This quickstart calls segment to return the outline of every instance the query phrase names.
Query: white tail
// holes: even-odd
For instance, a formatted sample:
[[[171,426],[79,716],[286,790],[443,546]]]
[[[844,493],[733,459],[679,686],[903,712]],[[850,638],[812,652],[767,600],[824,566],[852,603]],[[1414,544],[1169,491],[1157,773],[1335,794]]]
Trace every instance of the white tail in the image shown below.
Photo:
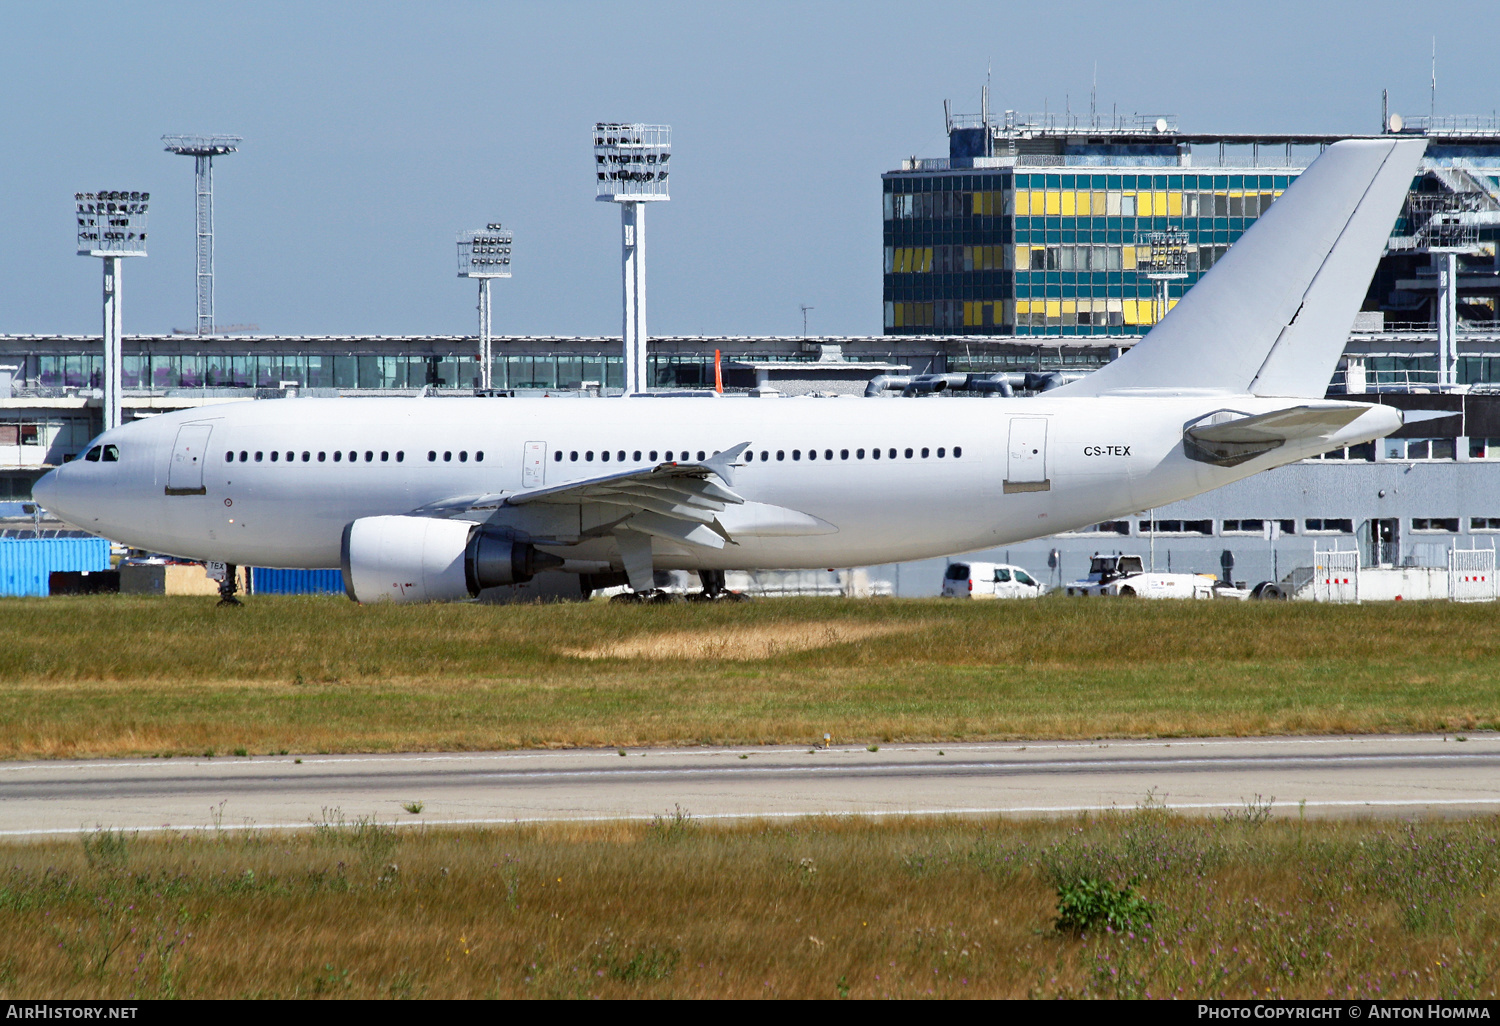
[[[1121,359],[1051,394],[1091,395],[1138,390],[1195,389],[1264,396],[1323,397],[1425,148],[1425,139],[1344,140],[1329,147],[1269,208],[1151,332]]]

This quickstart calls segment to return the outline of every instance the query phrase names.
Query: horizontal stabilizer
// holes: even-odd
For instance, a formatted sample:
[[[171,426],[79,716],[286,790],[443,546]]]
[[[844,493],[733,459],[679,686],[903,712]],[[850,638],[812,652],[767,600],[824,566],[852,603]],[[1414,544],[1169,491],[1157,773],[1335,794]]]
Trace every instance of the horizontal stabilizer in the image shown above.
[[[1199,442],[1229,442],[1248,443],[1272,441],[1283,442],[1295,439],[1320,437],[1333,434],[1366,412],[1363,407],[1343,406],[1299,406],[1258,415],[1241,417],[1190,427],[1185,434]]]

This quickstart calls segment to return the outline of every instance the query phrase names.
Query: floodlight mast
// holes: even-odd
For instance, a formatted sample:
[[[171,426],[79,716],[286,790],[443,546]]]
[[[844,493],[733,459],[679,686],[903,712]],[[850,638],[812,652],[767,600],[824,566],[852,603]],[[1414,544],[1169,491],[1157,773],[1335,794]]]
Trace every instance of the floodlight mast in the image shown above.
[[[161,138],[167,152],[195,156],[195,197],[197,250],[196,255],[197,335],[211,335],[215,333],[212,171],[213,157],[236,152],[243,138],[231,135],[165,135]]]
[[[595,200],[620,204],[622,231],[622,338],[624,362],[624,396],[647,391],[648,339],[646,325],[645,247],[644,203],[669,200],[668,183],[671,142],[671,126],[615,123],[595,123],[593,135],[597,192]]]
[[[481,364],[480,387],[484,390],[492,389],[491,281],[497,278],[508,278],[512,276],[510,267],[513,233],[498,222],[490,222],[485,229],[461,232],[457,238],[458,261],[458,276],[478,280],[479,354]]]
[[[75,194],[77,226],[77,255],[102,258],[103,276],[102,341],[103,347],[102,415],[104,431],[116,428],[122,423],[122,359],[121,348],[122,326],[122,257],[146,257],[146,220],[150,193],[135,191],[110,190]]]

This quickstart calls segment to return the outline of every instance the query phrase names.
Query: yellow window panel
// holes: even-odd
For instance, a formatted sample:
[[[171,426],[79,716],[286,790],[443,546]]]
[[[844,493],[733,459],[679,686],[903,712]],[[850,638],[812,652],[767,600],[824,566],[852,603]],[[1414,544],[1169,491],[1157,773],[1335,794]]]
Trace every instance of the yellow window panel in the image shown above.
[[[1059,215],[1061,208],[1061,193],[1055,190],[1047,190],[1045,193],[1045,213],[1048,215]]]
[[[1030,258],[1029,254],[1031,249],[1027,246],[1015,246],[1014,251],[1015,265],[1016,269],[1025,269],[1029,268]]]
[[[1072,191],[1068,191],[1060,193],[1060,210],[1061,216],[1074,216],[1076,208],[1075,198],[1076,194]]]
[[[1126,325],[1136,325],[1141,323],[1138,313],[1138,301],[1133,299],[1125,299],[1123,302],[1123,319]]]
[[[1168,202],[1167,211],[1168,216],[1181,216],[1183,212],[1183,194],[1178,192],[1166,193]]]
[[[1029,314],[1031,305],[1030,300],[1015,300],[1015,307],[1018,314]]]
[[[971,214],[978,215],[982,213],[982,193],[978,192],[974,192],[971,196]]]
[[[1091,193],[1084,191],[1077,192],[1076,207],[1076,212],[1077,216],[1090,216],[1092,212],[1090,202]]]
[[[897,303],[894,306],[894,327],[905,327],[905,304]]]
[[[896,248],[896,258],[895,267],[897,273],[909,273],[909,265],[910,249],[905,247]]]
[[[1125,246],[1122,252],[1122,269],[1127,270],[1133,270],[1136,266],[1136,247],[1130,246]]]
[[[1045,303],[1045,311],[1048,319],[1059,319],[1061,315],[1061,300],[1047,300]]]
[[[1168,300],[1168,309],[1169,311],[1176,306],[1180,299],[1173,298]]]
[[[926,247],[923,251],[921,271],[924,273],[930,273],[932,264],[933,252],[933,247]]]
[[[1076,314],[1078,305],[1076,301],[1068,300],[1061,301],[1061,312],[1064,314]]]
[[[1103,216],[1107,214],[1107,194],[1103,191],[1094,191],[1092,195],[1091,208],[1093,216]]]

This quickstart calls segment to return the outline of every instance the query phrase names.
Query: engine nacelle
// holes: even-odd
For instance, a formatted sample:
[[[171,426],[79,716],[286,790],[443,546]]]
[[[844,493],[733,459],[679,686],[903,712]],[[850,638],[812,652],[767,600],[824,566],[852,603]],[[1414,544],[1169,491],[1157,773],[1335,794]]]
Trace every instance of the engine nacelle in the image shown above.
[[[345,527],[342,542],[342,571],[346,595],[358,602],[391,601],[401,603],[470,600],[486,588],[529,581],[537,572],[562,565],[563,560],[515,537],[511,532],[463,521],[410,516],[380,516],[357,519]]]

